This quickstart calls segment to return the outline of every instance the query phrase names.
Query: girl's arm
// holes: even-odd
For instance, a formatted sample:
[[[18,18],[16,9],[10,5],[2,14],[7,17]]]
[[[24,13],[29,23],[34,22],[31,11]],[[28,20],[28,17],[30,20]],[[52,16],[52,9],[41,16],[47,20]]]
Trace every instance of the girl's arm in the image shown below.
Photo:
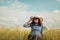
[[[43,31],[43,24],[41,28],[41,34]]]
[[[41,38],[43,38],[43,32],[44,28],[42,24],[41,31]]]
[[[30,26],[30,22],[31,22],[33,17],[31,16],[29,20],[26,22],[25,23],[23,26],[26,27],[32,27]]]
[[[42,23],[41,32],[42,37],[43,36],[43,32],[44,28]]]
[[[26,23],[22,26],[26,27],[30,27],[30,22],[29,24],[30,20],[29,20],[28,22],[24,22]]]
[[[25,24],[22,26],[26,27],[30,27],[30,23],[29,24]]]

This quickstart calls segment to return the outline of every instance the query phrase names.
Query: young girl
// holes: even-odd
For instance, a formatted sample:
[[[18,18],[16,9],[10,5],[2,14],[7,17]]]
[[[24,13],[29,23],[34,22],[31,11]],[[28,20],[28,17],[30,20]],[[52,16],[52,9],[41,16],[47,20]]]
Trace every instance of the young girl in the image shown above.
[[[40,40],[41,35],[43,30],[43,26],[42,21],[43,21],[42,17],[38,18],[40,17],[35,17],[31,16],[29,21],[28,21],[22,26],[27,27],[31,27],[31,31],[28,37],[28,40]]]

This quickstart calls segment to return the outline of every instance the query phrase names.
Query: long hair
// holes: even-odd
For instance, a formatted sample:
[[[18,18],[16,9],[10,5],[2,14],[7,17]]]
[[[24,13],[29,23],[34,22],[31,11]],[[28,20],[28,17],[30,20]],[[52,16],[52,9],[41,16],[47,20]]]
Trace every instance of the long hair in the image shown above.
[[[35,18],[38,19],[38,25],[36,26],[41,26],[40,18],[37,18],[35,17],[32,19],[31,26],[34,26],[35,24],[34,19],[35,21]]]

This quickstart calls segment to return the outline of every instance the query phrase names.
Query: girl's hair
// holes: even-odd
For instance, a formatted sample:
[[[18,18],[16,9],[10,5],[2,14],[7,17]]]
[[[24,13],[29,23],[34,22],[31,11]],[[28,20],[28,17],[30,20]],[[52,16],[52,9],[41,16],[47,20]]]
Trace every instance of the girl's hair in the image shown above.
[[[41,24],[40,19],[41,18],[35,17],[32,19],[31,26],[34,26],[35,24],[34,20],[37,19],[38,19],[38,25],[36,26],[41,26],[42,22]]]

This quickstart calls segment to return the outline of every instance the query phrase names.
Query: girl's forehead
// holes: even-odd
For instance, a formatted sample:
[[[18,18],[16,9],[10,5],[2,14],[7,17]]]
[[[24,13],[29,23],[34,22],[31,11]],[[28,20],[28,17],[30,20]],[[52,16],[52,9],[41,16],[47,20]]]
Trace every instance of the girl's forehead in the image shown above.
[[[38,18],[34,18],[34,20],[38,20]]]

